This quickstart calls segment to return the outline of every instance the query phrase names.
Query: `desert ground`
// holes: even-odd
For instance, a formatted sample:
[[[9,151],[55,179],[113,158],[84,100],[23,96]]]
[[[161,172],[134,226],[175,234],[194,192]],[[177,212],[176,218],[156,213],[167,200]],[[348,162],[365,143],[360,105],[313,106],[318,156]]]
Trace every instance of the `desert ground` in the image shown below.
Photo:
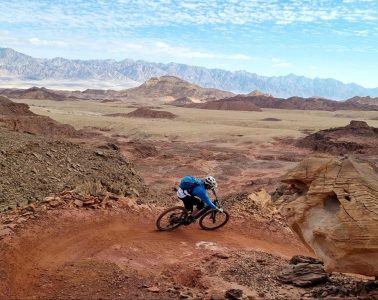
[[[175,107],[167,105],[162,105],[154,108],[174,113],[177,117],[172,120],[105,116],[116,113],[128,113],[135,110],[135,106],[120,102],[99,103],[98,101],[68,101],[26,100],[33,112],[50,117],[60,122],[72,125],[77,129],[95,129],[101,134],[96,142],[103,143],[103,135],[112,141],[121,145],[122,152],[136,162],[136,167],[151,188],[166,188],[169,181],[172,188],[180,178],[187,174],[202,175],[213,174],[219,178],[221,183],[219,188],[221,193],[232,192],[248,192],[256,189],[255,184],[259,182],[276,181],[306,155],[310,151],[292,146],[289,141],[323,129],[344,126],[352,120],[366,121],[370,126],[378,127],[378,120],[373,120],[377,113],[373,111],[338,111],[334,112],[272,109],[264,109],[260,112],[217,111]],[[96,135],[91,141],[96,141]]]
[[[139,118],[107,117],[103,115],[115,113],[127,113],[136,109],[128,103],[116,102],[103,103],[96,101],[65,101],[33,100],[15,100],[15,102],[23,102],[29,104],[33,112],[51,117],[60,122],[70,124],[79,129],[89,126],[97,127],[107,130],[111,130],[119,134],[124,134],[131,138],[156,139],[172,141],[177,140],[193,142],[204,142],[218,139],[222,142],[269,142],[274,138],[293,138],[301,136],[305,133],[333,127],[345,126],[352,120],[362,120],[375,127],[378,125],[378,120],[371,120],[378,115],[376,111],[338,111],[334,112],[273,109],[265,109],[261,112],[214,111],[175,107],[167,105],[160,105],[158,109],[171,112],[179,116],[174,120],[155,120]],[[270,121],[266,118],[275,118],[281,121]]]
[[[95,146],[105,150],[112,145],[130,162],[147,185],[148,192],[137,198],[106,209],[57,206],[46,210],[41,206],[34,207],[23,216],[5,215],[2,222],[16,224],[11,230],[15,232],[1,240],[0,282],[0,299],[225,299],[225,292],[230,289],[227,299],[303,299],[333,296],[354,298],[362,283],[372,278],[334,273],[327,282],[314,287],[304,287],[281,283],[277,278],[293,255],[315,256],[292,232],[276,209],[258,206],[251,199],[273,193],[280,185],[280,180],[285,173],[297,165],[312,150],[296,147],[292,141],[319,130],[347,125],[352,120],[366,121],[370,126],[378,127],[377,112],[361,111],[307,111],[264,109],[260,112],[213,111],[161,105],[153,109],[168,111],[177,116],[173,119],[152,119],[105,115],[130,112],[136,109],[130,103],[89,101],[56,101],[24,99],[15,101],[28,104],[33,112],[90,132],[83,136],[69,139],[75,143]],[[224,228],[213,232],[202,231],[196,223],[169,233],[155,231],[154,223],[159,213],[166,208],[180,204],[175,196],[174,188],[183,175],[204,176],[208,174],[215,176],[218,180],[220,197],[231,214],[231,220]],[[235,289],[244,292],[241,297]]]

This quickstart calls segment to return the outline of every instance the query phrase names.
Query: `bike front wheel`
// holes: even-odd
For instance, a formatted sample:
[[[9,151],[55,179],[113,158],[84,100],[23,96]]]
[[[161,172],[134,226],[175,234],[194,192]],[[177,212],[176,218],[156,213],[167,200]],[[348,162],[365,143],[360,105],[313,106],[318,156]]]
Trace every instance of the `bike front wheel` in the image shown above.
[[[182,225],[184,220],[187,218],[188,214],[187,210],[184,207],[178,206],[166,210],[159,216],[156,222],[156,227],[161,231],[171,231],[177,228]]]
[[[205,230],[214,230],[219,228],[225,225],[229,220],[230,216],[228,212],[227,211],[221,212],[215,210],[211,210],[206,213],[200,218],[199,223],[200,227]]]

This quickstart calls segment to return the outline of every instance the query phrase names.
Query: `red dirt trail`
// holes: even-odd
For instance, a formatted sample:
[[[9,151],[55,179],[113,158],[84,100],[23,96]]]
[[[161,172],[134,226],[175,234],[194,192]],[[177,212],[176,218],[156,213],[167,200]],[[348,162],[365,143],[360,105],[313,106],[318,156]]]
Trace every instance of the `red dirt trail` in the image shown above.
[[[179,270],[191,269],[196,265],[201,265],[201,261],[215,251],[227,252],[237,250],[257,250],[284,257],[290,257],[295,254],[309,254],[294,238],[283,239],[282,233],[270,232],[265,228],[254,228],[247,222],[237,223],[235,219],[218,231],[208,232],[201,230],[197,224],[181,228],[173,232],[156,232],[154,222],[156,214],[149,212],[145,214],[124,211],[115,213],[108,211],[61,210],[52,212],[33,221],[25,228],[18,230],[15,235],[2,241],[0,245],[0,299],[45,298],[83,297],[90,295],[106,298],[131,296],[143,298],[138,291],[144,279],[155,278],[168,270],[179,268]],[[122,286],[118,283],[108,282],[114,276],[114,268],[125,271],[131,279]],[[111,284],[116,284],[118,288],[114,288]]]

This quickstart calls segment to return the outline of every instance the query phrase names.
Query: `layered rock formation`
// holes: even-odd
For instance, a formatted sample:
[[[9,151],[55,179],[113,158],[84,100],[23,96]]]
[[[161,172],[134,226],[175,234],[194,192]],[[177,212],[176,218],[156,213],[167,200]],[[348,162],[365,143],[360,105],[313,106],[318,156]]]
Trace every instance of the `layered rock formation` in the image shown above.
[[[280,209],[286,217],[290,226],[307,246],[313,250],[319,258],[323,260],[327,271],[334,271],[356,273],[371,276],[378,276],[378,176],[376,168],[369,163],[351,158],[338,159],[324,156],[306,159],[286,175],[284,182],[288,183],[295,192],[290,200],[286,201]]]

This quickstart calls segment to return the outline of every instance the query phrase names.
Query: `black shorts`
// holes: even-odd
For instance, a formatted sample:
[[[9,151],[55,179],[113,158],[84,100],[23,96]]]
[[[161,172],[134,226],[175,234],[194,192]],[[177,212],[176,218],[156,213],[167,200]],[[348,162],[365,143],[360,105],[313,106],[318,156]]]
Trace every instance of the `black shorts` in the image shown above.
[[[193,211],[193,207],[195,204],[198,210],[199,210],[203,209],[205,205],[202,201],[195,197],[189,196],[186,197],[181,199],[184,203],[185,209],[189,211]]]

